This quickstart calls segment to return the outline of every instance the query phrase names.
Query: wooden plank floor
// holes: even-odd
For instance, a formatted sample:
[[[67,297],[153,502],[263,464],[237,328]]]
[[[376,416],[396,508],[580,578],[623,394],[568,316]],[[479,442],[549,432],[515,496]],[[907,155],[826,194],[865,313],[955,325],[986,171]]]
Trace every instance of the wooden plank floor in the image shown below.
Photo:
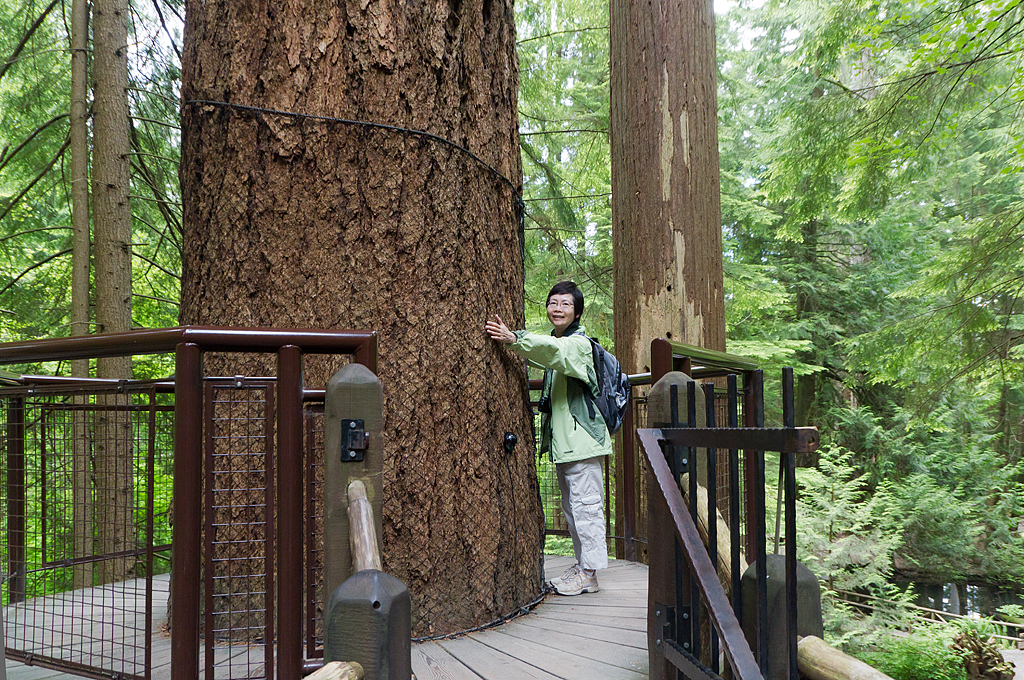
[[[413,668],[417,680],[642,680],[647,678],[646,616],[647,572],[646,566],[613,560],[608,569],[598,572],[601,591],[573,597],[550,596],[531,613],[495,628],[454,639],[421,643],[413,646]],[[150,640],[154,680],[170,678],[170,638],[159,631],[166,618],[167,576],[156,579],[154,634]],[[7,661],[7,680],[70,680],[76,675]],[[246,656],[262,654],[262,648],[239,645],[217,647],[218,664],[230,655],[243,665]],[[48,639],[60,638],[59,630],[81,630],[84,621],[78,616],[61,621],[47,621]],[[545,560],[546,579],[556,576],[572,563],[571,558],[547,556]],[[138,593],[133,590],[130,597],[117,593],[121,617],[134,608],[131,598]],[[81,650],[81,654],[110,654],[111,639],[103,650],[96,649],[93,635],[89,647]],[[54,596],[60,598],[110,597],[100,589],[89,589],[97,593]]]
[[[418,680],[641,680],[648,677],[648,656],[646,640],[646,609],[648,572],[646,566],[612,560],[608,569],[598,572],[600,591],[573,597],[550,596],[531,613],[498,627],[451,640],[422,643],[413,646],[413,670]],[[547,556],[545,560],[545,578],[551,579],[573,563],[571,558]]]

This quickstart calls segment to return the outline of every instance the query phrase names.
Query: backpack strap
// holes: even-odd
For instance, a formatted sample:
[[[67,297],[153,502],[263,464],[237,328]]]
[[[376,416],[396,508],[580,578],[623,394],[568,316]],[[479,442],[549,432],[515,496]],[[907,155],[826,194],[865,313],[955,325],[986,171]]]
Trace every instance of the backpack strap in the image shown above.
[[[584,400],[588,409],[588,414],[591,420],[595,419],[596,416],[594,402],[588,386],[582,380],[576,379],[581,383]]]
[[[579,382],[581,387],[584,399],[588,409],[588,415],[591,420],[595,419],[596,413],[594,401],[590,387],[585,381],[577,378],[572,378]],[[576,335],[580,335],[586,338],[591,342],[592,348],[592,360],[595,360],[594,366],[595,370],[595,374],[598,382],[598,389],[600,394],[600,387],[601,375],[597,368],[600,365],[596,363],[597,356],[596,352],[599,345],[582,331],[578,329],[571,334]]]

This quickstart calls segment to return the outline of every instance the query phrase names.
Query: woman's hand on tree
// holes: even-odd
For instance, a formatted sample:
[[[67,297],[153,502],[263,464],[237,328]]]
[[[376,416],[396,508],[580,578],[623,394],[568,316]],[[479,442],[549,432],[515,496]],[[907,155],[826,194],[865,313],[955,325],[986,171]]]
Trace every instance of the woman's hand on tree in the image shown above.
[[[494,315],[493,319],[486,322],[485,328],[487,333],[493,340],[507,344],[516,342],[517,337],[504,323],[498,315]]]

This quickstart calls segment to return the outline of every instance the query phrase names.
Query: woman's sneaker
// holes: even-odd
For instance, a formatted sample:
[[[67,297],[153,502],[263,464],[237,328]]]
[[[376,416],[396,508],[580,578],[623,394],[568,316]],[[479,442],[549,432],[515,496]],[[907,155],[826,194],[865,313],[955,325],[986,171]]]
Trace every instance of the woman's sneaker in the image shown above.
[[[577,563],[565,570],[561,576],[551,579],[550,583],[552,587],[557,589],[559,586],[565,583],[581,571],[581,566]]]
[[[567,579],[555,586],[555,590],[558,594],[568,596],[578,595],[582,593],[595,593],[599,591],[598,583],[595,572],[588,572],[582,569],[578,569],[578,571]]]

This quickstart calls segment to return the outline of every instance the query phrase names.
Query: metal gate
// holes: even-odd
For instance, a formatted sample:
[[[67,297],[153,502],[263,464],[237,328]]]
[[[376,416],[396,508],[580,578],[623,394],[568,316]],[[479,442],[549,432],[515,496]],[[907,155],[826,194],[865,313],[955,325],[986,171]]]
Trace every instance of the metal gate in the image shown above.
[[[154,575],[169,572],[170,532],[167,515],[170,503],[173,406],[168,396],[158,394],[155,385],[122,384],[120,388],[18,387],[0,389],[2,500],[5,511],[1,519],[0,568],[3,572],[2,598],[6,657],[19,661],[93,677],[148,678],[153,661],[150,644],[155,619],[162,618],[167,606],[168,578]]]

